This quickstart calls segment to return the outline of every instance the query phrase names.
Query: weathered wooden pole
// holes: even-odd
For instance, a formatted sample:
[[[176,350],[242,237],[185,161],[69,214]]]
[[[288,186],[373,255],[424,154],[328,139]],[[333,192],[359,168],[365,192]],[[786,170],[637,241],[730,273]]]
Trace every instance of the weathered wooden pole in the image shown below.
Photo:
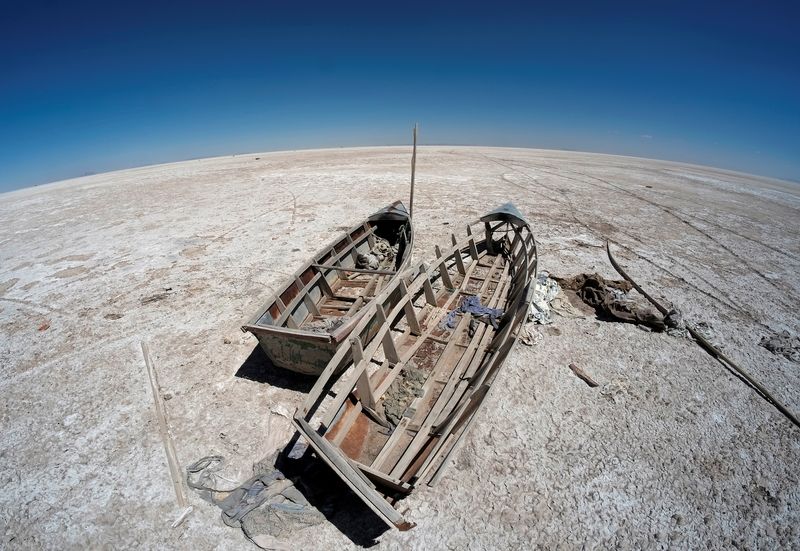
[[[414,191],[415,181],[415,170],[416,154],[417,132],[417,124],[415,123],[413,130],[413,144],[411,166],[411,181],[410,192],[409,215],[410,218],[413,218]]]
[[[188,508],[188,501],[184,491],[180,465],[178,461],[173,440],[170,433],[166,415],[164,402],[154,366],[149,352],[149,348],[146,342],[142,341],[141,347],[146,367],[154,402],[154,408],[159,430],[164,446],[170,475],[173,485],[178,505],[183,508]]]

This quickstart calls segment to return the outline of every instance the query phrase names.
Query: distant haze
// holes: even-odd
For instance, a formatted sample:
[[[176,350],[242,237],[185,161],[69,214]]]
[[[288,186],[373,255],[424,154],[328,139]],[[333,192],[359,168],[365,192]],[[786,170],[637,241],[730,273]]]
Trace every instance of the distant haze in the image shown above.
[[[600,3],[487,3],[287,2],[173,2],[5,3],[0,28],[0,191],[113,169],[214,155],[284,149],[409,143],[411,124],[420,122],[422,143],[537,147],[615,153],[696,163],[800,181],[800,39],[797,2]]]

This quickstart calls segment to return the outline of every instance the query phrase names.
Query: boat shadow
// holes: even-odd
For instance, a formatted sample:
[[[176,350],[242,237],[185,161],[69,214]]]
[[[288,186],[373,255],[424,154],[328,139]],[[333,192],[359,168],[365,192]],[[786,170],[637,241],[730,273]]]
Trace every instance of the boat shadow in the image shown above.
[[[244,361],[235,374],[237,377],[293,391],[307,393],[311,390],[316,380],[313,376],[305,375],[277,367],[272,362],[266,355],[260,346],[256,345],[248,358]]]
[[[321,460],[315,456],[310,448],[298,459],[289,458],[289,454],[299,442],[304,442],[298,431],[293,436],[275,460],[275,467],[294,482],[295,487],[302,493],[312,507],[316,508],[324,517],[355,545],[362,547],[371,547],[377,544],[377,538],[390,528]],[[293,372],[276,367],[257,344],[252,352],[235,373],[236,377],[299,392],[308,393],[318,378]]]
[[[324,462],[313,454],[310,448],[299,459],[290,459],[289,453],[302,438],[297,431],[293,437],[277,458],[275,465],[285,476],[293,481],[295,486],[315,509],[324,515],[325,519],[334,526],[355,545],[362,547],[371,547],[377,545],[377,538],[390,529]]]

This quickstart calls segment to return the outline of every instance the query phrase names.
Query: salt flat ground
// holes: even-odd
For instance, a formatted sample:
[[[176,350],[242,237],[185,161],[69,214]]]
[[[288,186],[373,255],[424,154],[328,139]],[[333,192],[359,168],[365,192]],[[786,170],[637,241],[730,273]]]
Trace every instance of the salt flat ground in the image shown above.
[[[394,199],[408,197],[410,149],[393,147],[250,154],[126,170],[0,195],[0,511],[2,548],[131,548],[246,549],[251,547],[240,531],[223,526],[216,508],[190,493],[195,510],[179,528],[169,528],[179,513],[158,431],[140,342],[149,342],[182,466],[214,453],[227,457],[226,476],[235,481],[249,477],[252,464],[291,438],[290,414],[304,398],[307,382],[278,372],[239,377],[257,342],[238,328],[301,263],[339,232]],[[652,548],[800,547],[800,430],[689,340],[588,318],[558,319],[535,347],[516,346],[466,441],[439,486],[421,488],[402,503],[418,527],[405,533],[389,530],[377,535],[378,549]],[[418,152],[416,206],[417,259],[431,258],[434,246],[492,207],[512,200],[531,221],[539,244],[540,268],[562,277],[590,271],[615,276],[601,247],[609,237],[620,262],[648,289],[678,305],[690,321],[710,323],[714,340],[796,412],[800,411],[800,366],[757,345],[771,331],[800,331],[800,186],[708,168],[631,158],[539,150],[423,146]],[[376,520],[362,515],[345,522],[329,523],[293,534],[295,548],[331,549],[369,543]],[[575,362],[601,384],[590,389],[567,368]]]

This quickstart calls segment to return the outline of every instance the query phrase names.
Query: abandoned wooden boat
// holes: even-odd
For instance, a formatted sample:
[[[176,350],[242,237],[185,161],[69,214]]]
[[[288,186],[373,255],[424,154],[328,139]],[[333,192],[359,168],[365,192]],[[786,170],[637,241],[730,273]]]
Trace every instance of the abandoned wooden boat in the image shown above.
[[[365,308],[398,274],[409,266],[413,247],[413,230],[409,214],[402,202],[396,201],[358,224],[317,254],[296,273],[253,317],[242,329],[255,335],[268,358],[277,366],[304,374],[319,375],[329,363],[340,343],[345,340],[358,323]]]
[[[437,259],[432,269],[420,265],[393,280],[366,310],[346,345],[342,346],[313,387],[303,407],[295,412],[294,424],[316,452],[383,521],[404,531],[412,527],[393,505],[421,482],[434,483],[483,402],[528,313],[537,266],[537,251],[531,228],[510,203],[476,221],[486,237],[476,241],[470,227],[461,242],[452,236],[453,245],[443,253],[437,246]],[[340,378],[335,376],[342,358],[352,357]]]

